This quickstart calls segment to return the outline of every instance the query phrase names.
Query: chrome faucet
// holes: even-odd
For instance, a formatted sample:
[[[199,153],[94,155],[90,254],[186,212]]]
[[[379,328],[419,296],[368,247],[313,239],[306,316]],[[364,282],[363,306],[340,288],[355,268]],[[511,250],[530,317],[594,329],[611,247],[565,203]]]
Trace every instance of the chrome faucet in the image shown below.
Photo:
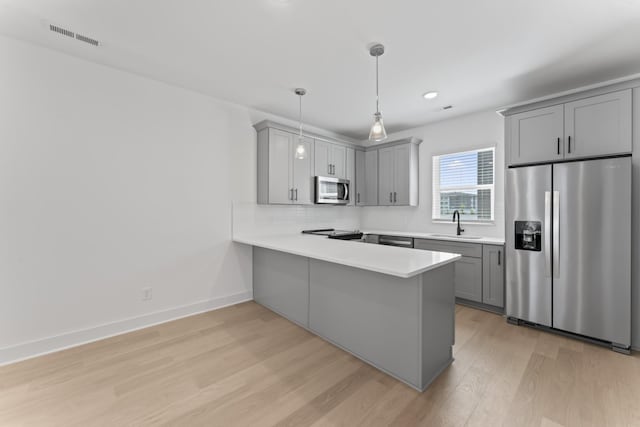
[[[457,235],[460,236],[462,232],[466,231],[460,227],[460,212],[457,210],[456,209],[453,213],[453,222],[457,221],[456,220],[456,214],[458,219],[457,226]]]

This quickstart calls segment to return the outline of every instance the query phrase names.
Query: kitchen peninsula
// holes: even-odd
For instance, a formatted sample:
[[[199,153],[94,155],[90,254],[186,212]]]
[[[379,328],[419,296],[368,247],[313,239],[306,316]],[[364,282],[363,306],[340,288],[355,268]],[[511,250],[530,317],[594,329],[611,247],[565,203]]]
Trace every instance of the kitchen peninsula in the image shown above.
[[[311,235],[288,234],[275,236],[234,236],[234,242],[253,246],[253,284],[255,301],[329,341],[418,390],[422,391],[452,362],[452,347],[454,340],[454,263],[461,255],[329,239]]]

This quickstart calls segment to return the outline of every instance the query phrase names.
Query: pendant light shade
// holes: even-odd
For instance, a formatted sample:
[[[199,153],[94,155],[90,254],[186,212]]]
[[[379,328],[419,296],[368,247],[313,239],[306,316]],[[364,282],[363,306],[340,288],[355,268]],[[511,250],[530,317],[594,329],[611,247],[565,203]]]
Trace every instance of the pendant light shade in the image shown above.
[[[387,134],[384,126],[382,117],[380,113],[376,113],[374,116],[374,122],[371,128],[369,136],[369,140],[378,142],[387,139]]]
[[[295,159],[301,160],[305,159],[307,155],[303,137],[302,130],[302,96],[306,95],[306,90],[302,88],[296,88],[294,92],[299,96],[299,128],[298,143],[296,147],[295,154]]]
[[[384,46],[380,44],[376,44],[370,48],[370,55],[376,57],[376,112],[374,115],[374,122],[371,128],[368,140],[377,142],[385,140],[387,136],[379,106],[379,88],[378,65],[378,59],[384,52]]]

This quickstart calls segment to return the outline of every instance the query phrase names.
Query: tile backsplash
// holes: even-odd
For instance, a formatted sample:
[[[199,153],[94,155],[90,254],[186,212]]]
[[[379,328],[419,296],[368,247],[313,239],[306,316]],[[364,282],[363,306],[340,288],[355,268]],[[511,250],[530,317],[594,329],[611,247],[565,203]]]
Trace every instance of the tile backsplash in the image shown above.
[[[234,235],[265,235],[300,232],[304,229],[331,228],[353,230],[358,229],[360,225],[358,208],[343,206],[334,206],[266,205],[244,202],[238,202],[232,204],[232,231]]]

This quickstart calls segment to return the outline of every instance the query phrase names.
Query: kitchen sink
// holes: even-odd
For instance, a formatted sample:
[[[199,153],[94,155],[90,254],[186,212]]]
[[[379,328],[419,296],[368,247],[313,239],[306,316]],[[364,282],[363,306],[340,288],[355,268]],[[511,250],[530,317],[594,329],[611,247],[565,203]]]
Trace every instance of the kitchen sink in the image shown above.
[[[461,239],[469,239],[473,240],[483,238],[480,236],[471,236],[459,235],[461,236],[450,234],[433,234],[432,237],[448,238]]]

